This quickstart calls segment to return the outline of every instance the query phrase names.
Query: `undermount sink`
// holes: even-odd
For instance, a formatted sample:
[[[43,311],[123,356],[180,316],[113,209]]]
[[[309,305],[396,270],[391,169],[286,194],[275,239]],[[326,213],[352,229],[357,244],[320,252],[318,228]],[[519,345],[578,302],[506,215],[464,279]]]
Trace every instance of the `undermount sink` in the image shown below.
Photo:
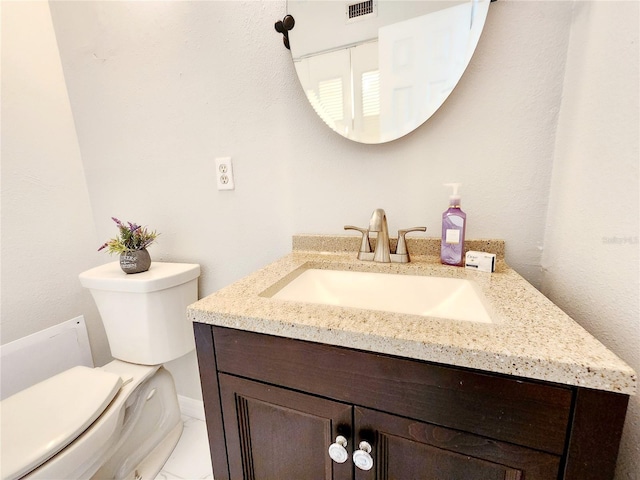
[[[310,269],[303,270],[271,297],[275,299],[373,310],[482,323],[494,323],[486,307],[482,292],[473,281],[465,279],[338,270]]]

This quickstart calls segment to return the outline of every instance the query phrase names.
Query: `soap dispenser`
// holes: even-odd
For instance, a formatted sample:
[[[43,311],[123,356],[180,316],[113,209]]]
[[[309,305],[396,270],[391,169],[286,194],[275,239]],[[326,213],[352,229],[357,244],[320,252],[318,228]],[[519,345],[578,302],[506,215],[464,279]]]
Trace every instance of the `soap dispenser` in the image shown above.
[[[466,214],[460,209],[461,198],[457,191],[461,185],[460,183],[449,183],[443,185],[452,187],[452,194],[449,198],[449,208],[442,214],[441,263],[456,266],[462,266],[464,259],[464,247],[466,223]]]

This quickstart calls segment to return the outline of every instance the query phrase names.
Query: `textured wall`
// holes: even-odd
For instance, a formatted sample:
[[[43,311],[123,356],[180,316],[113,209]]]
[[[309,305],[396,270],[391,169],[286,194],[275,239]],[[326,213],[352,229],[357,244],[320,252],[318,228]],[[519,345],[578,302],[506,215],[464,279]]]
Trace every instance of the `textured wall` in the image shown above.
[[[1,10],[2,32],[2,138],[1,145],[2,165],[1,188],[2,214],[1,246],[2,304],[1,328],[3,344],[83,314],[86,319],[95,361],[102,364],[111,357],[96,307],[79,284],[78,273],[97,264],[94,224],[78,144],[49,9],[46,2],[2,2]]]
[[[583,2],[576,5],[569,50],[562,107],[559,122],[543,260],[543,292],[636,370],[640,373],[640,308],[639,257],[640,207],[639,134],[640,130],[639,63],[640,54],[638,29],[640,14],[638,2]],[[640,473],[640,396],[631,397],[616,478],[635,480]]]
[[[203,263],[202,294],[213,291],[288,251],[291,233],[341,233],[343,224],[366,224],[373,208],[386,208],[392,229],[421,224],[429,227],[428,235],[439,236],[441,212],[447,207],[448,193],[442,182],[463,181],[463,205],[469,217],[468,237],[499,237],[507,240],[509,262],[534,282],[538,281],[556,121],[559,107],[570,20],[570,5],[560,1],[541,7],[538,2],[498,2],[491,6],[486,30],[465,77],[445,104],[422,128],[401,140],[380,146],[355,145],[330,131],[314,113],[298,85],[291,60],[272,24],[285,13],[285,2],[53,2],[51,6],[97,228],[101,238],[111,233],[111,214],[146,223],[163,232],[154,255]],[[231,193],[214,190],[214,156],[233,156],[237,189]]]

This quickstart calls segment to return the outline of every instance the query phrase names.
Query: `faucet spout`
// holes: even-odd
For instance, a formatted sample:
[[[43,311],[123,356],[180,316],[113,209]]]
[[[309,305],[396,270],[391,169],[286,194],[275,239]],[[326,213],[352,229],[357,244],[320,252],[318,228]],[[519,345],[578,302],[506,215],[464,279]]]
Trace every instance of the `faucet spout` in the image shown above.
[[[390,253],[390,248],[387,219],[385,211],[382,209],[376,209],[371,216],[369,230],[371,232],[377,232],[376,246],[375,248],[373,260],[376,262],[389,263],[391,262]]]

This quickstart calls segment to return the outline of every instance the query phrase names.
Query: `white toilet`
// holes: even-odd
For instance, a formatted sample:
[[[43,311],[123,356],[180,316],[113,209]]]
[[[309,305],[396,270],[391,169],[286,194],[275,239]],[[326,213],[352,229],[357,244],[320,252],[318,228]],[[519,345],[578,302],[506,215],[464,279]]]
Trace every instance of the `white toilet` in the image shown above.
[[[126,275],[116,261],[79,274],[82,285],[90,289],[105,327],[114,361],[100,368],[74,367],[3,400],[1,404],[2,462],[0,468],[2,479],[114,479],[153,480],[169,457],[181,434],[183,426],[172,376],[161,364],[185,355],[194,349],[193,328],[186,316],[186,307],[197,300],[197,279],[200,273],[200,265],[153,262],[148,272]]]

